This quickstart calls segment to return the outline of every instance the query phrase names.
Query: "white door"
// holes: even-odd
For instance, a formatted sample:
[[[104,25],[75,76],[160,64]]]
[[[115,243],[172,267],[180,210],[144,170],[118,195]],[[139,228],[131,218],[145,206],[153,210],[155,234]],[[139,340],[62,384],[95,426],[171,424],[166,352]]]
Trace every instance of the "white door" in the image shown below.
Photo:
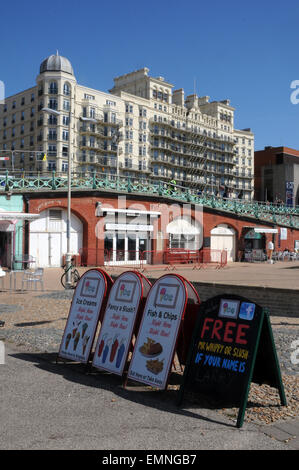
[[[223,224],[215,228],[211,232],[211,245],[210,243],[211,250],[226,250],[227,254],[227,261],[235,261],[235,230]],[[215,252],[215,257],[217,255]],[[213,257],[213,252],[212,255]]]
[[[33,267],[47,267],[49,263],[49,252],[48,233],[30,233],[30,254],[34,257],[36,261],[36,265]]]
[[[49,266],[52,267],[57,267],[61,266],[62,257],[61,244],[61,234],[59,233],[50,233],[48,234],[49,238]]]
[[[36,266],[43,267],[56,267],[61,266],[62,258],[67,252],[66,224],[67,216],[67,211],[63,209],[46,209],[41,213],[39,219],[35,220],[30,223],[29,250],[30,254],[36,258]],[[78,254],[83,245],[83,224],[73,213],[71,216],[71,237],[70,241],[71,253]]]

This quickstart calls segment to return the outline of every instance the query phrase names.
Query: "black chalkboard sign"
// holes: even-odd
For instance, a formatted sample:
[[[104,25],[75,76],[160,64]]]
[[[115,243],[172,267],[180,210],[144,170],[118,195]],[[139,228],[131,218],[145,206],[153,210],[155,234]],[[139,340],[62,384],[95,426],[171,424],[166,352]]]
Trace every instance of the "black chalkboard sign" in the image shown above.
[[[198,317],[184,373],[183,382],[179,392],[178,404],[182,404],[185,388],[190,387],[224,405],[239,406],[239,412],[237,422],[237,427],[241,427],[243,423],[250,385],[251,381],[261,384],[265,383],[278,389],[282,405],[287,405],[269,317],[267,312],[260,306],[245,298],[229,294],[222,294],[200,304]]]

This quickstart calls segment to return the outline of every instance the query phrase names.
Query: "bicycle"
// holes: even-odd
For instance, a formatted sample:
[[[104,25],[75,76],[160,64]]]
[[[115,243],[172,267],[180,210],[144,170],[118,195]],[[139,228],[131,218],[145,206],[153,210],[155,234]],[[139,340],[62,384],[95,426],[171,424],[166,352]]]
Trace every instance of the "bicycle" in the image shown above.
[[[72,257],[71,262],[68,268],[66,268],[66,264],[61,267],[64,269],[64,272],[61,277],[61,283],[64,288],[66,288],[66,280],[68,271],[72,269],[71,273],[70,274],[70,284],[68,287],[68,288],[73,289],[75,289],[79,280],[80,280],[80,275],[78,271],[73,264],[74,259]]]

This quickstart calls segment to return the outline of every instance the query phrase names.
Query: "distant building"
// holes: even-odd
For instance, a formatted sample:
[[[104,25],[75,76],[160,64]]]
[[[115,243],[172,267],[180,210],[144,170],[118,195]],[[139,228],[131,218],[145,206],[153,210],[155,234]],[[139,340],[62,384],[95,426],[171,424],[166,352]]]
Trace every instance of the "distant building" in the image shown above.
[[[55,171],[66,175],[70,155],[73,169],[82,173],[99,172],[140,179],[149,178],[167,182],[174,180],[179,185],[187,186],[228,197],[253,198],[254,152],[254,136],[250,129],[236,130],[234,126],[234,109],[228,100],[210,102],[208,96],[198,97],[195,93],[185,98],[183,89],[173,90],[173,86],[161,77],[150,77],[148,67],[115,78],[113,87],[109,93],[78,85],[70,60],[57,54],[48,57],[41,63],[35,86],[7,98],[0,108],[0,150],[11,159],[0,162],[2,169],[14,169],[35,172]]]
[[[256,151],[254,156],[255,178],[255,199],[265,201],[280,203],[284,203],[291,207],[299,204],[299,195],[298,191],[299,183],[299,151],[286,147],[274,147],[266,146],[264,150]]]

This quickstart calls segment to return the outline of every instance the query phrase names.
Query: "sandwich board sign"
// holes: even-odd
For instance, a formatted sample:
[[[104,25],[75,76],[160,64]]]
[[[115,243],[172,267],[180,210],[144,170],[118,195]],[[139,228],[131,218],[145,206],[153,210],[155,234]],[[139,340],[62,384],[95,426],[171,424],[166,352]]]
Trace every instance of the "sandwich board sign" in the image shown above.
[[[86,271],[80,279],[76,287],[73,297],[67,321],[59,350],[58,357],[84,363],[88,362],[101,313],[104,306],[106,297],[113,283],[112,279],[107,273],[97,268]]]
[[[185,279],[181,276],[174,274],[168,274],[159,278],[152,286],[146,301],[140,326],[134,347],[127,378],[147,384],[159,389],[165,389],[167,386],[168,379],[172,364],[182,320],[184,316],[189,296],[192,297],[192,302],[199,303],[198,295],[193,286]]]
[[[186,387],[190,388],[217,401],[221,406],[230,405],[239,407],[237,422],[237,427],[241,427],[243,423],[251,381],[260,384],[266,383],[278,389],[282,405],[287,405],[269,317],[268,313],[260,306],[245,298],[234,295],[226,294],[214,297],[202,303],[199,308],[197,321],[179,394],[178,405],[182,403]]]
[[[119,375],[123,374],[132,340],[135,325],[142,306],[142,299],[147,296],[151,286],[151,284],[146,277],[139,273],[134,271],[127,271],[118,276],[113,285],[110,291],[105,311],[103,320],[97,341],[92,366],[100,370],[104,370]]]

